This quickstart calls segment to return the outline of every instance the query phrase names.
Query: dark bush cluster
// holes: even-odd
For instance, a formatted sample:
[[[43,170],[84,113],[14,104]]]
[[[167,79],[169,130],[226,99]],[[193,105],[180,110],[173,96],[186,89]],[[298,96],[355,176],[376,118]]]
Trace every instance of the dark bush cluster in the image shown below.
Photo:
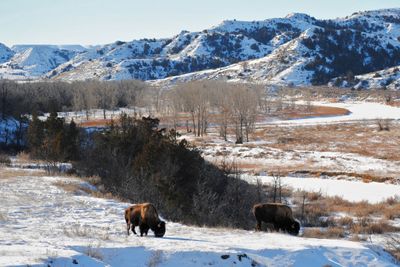
[[[142,120],[137,120],[122,115],[120,122],[112,124],[105,132],[96,132],[90,137],[91,141],[83,148],[82,159],[76,165],[77,170],[84,175],[99,175],[106,189],[114,194],[124,197],[134,203],[150,201],[154,203],[159,208],[166,219],[192,224],[248,228],[252,228],[254,223],[251,213],[252,204],[265,199],[263,193],[257,187],[230,175],[229,167],[221,169],[205,161],[201,156],[199,151],[193,147],[185,140],[177,140],[174,130],[166,133],[162,130],[158,130],[158,120],[146,118]]]
[[[305,46],[311,50],[317,50],[319,54],[314,57],[316,58],[304,67],[308,70],[314,70],[314,75],[312,81],[314,85],[326,84],[331,79],[335,77],[348,75],[350,72],[355,75],[371,72],[398,65],[400,64],[400,49],[388,44],[382,43],[381,40],[369,37],[359,30],[342,29],[338,30],[334,28],[328,28],[322,29],[315,29],[313,36],[302,41]],[[361,47],[359,44],[363,44]]]
[[[77,160],[79,159],[80,138],[80,132],[73,120],[70,124],[66,124],[63,119],[57,117],[57,113],[52,112],[46,121],[39,120],[36,114],[34,114],[27,130],[27,144],[32,157],[46,160],[49,162],[55,162]]]

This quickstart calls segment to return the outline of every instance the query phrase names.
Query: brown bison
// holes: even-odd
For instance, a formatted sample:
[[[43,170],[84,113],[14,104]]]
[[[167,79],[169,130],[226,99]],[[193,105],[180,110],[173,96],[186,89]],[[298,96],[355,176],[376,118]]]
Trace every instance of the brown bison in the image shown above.
[[[263,222],[267,224],[272,224],[276,231],[282,230],[287,232],[293,235],[298,235],[300,228],[299,222],[294,219],[292,215],[292,211],[290,207],[286,205],[279,203],[261,203],[253,206],[253,213],[257,221],[256,230],[259,231],[261,230],[261,223]]]
[[[140,236],[147,235],[150,228],[153,231],[156,237],[163,237],[165,233],[166,229],[164,221],[160,220],[156,209],[153,204],[149,203],[144,203],[140,204],[132,205],[125,210],[125,218],[127,226],[127,233],[129,236],[129,231],[131,227],[133,233],[137,234],[134,227],[139,226],[140,232]]]

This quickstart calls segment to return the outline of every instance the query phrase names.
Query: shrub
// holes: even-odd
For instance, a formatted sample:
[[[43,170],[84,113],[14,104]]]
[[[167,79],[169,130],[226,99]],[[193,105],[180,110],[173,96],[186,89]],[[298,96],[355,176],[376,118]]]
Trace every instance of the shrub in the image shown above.
[[[386,246],[386,250],[395,258],[397,262],[400,262],[400,237],[391,235],[391,236],[388,237],[388,240]]]
[[[366,221],[365,222],[364,220],[359,223],[355,224],[352,228],[352,232],[356,234],[381,234],[391,232],[396,232],[400,231],[400,228],[389,224],[386,220],[382,220],[378,222],[372,222],[368,220]]]
[[[11,163],[11,161],[8,155],[2,154],[0,154],[0,165],[10,165]]]
[[[192,224],[216,226],[250,228],[254,227],[254,219],[251,213],[251,209],[254,203],[262,201],[267,197],[255,185],[251,185],[238,178],[236,170],[235,166],[227,166],[221,169],[207,162],[200,156],[200,152],[185,140],[177,140],[175,130],[165,134],[157,129],[159,121],[157,119],[145,118],[141,120],[136,120],[125,115],[121,117],[119,123],[112,123],[109,128],[101,132],[93,133],[87,146],[83,151],[83,160],[74,165],[81,174],[92,176],[96,174],[100,177],[107,191],[127,199],[134,203],[145,202],[153,202],[166,219]]]
[[[343,228],[337,227],[329,227],[326,229],[321,229],[317,228],[305,229],[303,235],[304,237],[317,238],[331,238],[335,239],[337,238],[341,238],[345,237],[345,232]]]

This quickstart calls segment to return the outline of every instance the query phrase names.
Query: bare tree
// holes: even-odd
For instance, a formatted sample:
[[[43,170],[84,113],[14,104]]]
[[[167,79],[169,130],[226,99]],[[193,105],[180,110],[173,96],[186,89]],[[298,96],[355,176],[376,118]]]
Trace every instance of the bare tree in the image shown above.
[[[253,128],[256,118],[258,112],[257,107],[258,100],[257,99],[257,95],[254,90],[243,84],[236,84],[232,89],[232,111],[233,115],[232,117],[235,125],[236,141],[238,143],[242,143],[245,136],[248,143],[249,139],[249,133],[251,133],[254,128]]]
[[[277,174],[273,174],[273,193],[272,198],[274,203],[276,203],[278,200],[280,204],[281,202],[282,204],[282,183],[280,174],[279,173]]]
[[[219,133],[222,138],[227,142],[228,126],[232,116],[231,109],[231,97],[230,93],[229,88],[226,83],[218,83],[215,89],[213,97],[212,96],[213,101],[213,105],[218,112],[218,117],[217,115],[216,121],[219,126]]]
[[[204,81],[196,81],[183,84],[179,84],[175,89],[178,93],[181,99],[183,110],[190,113],[191,118],[195,135],[199,136],[203,136],[206,132],[208,124],[208,120],[210,105],[210,95],[211,85]]]

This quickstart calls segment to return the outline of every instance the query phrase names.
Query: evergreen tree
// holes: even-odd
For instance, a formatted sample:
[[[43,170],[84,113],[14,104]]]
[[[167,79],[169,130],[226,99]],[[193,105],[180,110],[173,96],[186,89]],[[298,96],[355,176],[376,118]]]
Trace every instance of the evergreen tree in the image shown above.
[[[75,160],[79,159],[79,130],[76,125],[76,123],[72,120],[69,125],[65,127],[65,131],[66,133],[63,140],[63,148],[65,152],[65,160]]]
[[[27,133],[27,141],[28,147],[34,157],[40,157],[40,153],[42,145],[43,145],[44,137],[44,123],[40,120],[39,119],[36,112],[33,112],[32,116],[32,120],[30,124],[29,125]]]

